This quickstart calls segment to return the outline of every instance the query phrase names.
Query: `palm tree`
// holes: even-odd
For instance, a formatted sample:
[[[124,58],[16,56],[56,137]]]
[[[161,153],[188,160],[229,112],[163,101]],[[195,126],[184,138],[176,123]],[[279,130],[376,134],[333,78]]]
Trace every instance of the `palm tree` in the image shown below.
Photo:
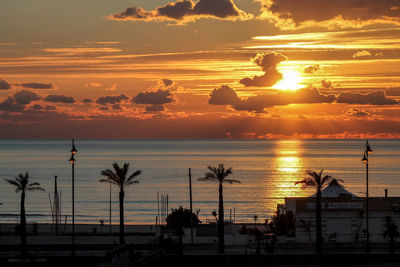
[[[313,187],[316,191],[316,201],[315,199],[316,207],[316,252],[321,255],[322,251],[322,235],[321,202],[321,192],[324,187],[332,181],[339,182],[339,179],[335,179],[333,180],[331,176],[327,175],[323,176],[323,169],[318,173],[314,171],[310,170],[306,170],[307,177],[302,180],[296,182],[295,184],[302,184],[303,188]]]
[[[226,179],[226,177],[232,174],[232,168],[225,169],[223,164],[219,164],[218,168],[210,166],[208,168],[211,172],[206,172],[204,178],[199,178],[198,181],[210,181],[219,183],[219,201],[218,224],[218,250],[220,253],[224,253],[224,217],[223,194],[223,183],[229,183],[231,184],[236,183],[240,183],[240,181],[231,179]]]
[[[122,168],[117,164],[119,163],[114,162],[113,165],[114,170],[108,169],[101,171],[101,175],[102,175],[107,177],[99,180],[99,181],[113,184],[119,187],[120,190],[119,195],[120,222],[120,244],[125,244],[124,231],[124,202],[125,188],[130,185],[140,183],[135,178],[142,173],[140,169],[136,171],[127,177],[128,172],[129,168],[129,164],[125,163]]]
[[[25,201],[25,195],[26,191],[44,191],[44,189],[40,187],[40,183],[29,183],[29,174],[27,171],[24,176],[21,172],[18,176],[11,180],[9,178],[4,180],[9,184],[15,186],[15,192],[17,193],[21,192],[20,213],[20,228],[21,248],[21,257],[26,259],[27,249],[27,241],[26,224]]]

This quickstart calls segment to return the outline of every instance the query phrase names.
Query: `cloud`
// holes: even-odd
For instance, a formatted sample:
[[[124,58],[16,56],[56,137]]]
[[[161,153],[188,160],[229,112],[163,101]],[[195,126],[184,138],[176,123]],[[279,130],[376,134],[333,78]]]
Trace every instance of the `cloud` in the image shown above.
[[[41,99],[40,98],[37,94],[31,91],[27,90],[23,90],[18,92],[17,91],[14,95],[14,98],[17,103],[20,104],[27,105],[25,104],[29,104],[33,101]]]
[[[357,0],[327,0],[323,1],[317,0],[254,0],[262,5],[260,19],[266,19],[273,23],[278,27],[285,30],[291,30],[301,28],[316,26],[330,28],[360,28],[368,25],[379,24],[387,24],[400,25],[400,4],[398,0],[367,0],[363,1]]]
[[[361,50],[363,51],[358,51],[352,55],[353,58],[362,57],[370,56],[372,55],[369,51],[365,50]]]
[[[197,1],[189,0],[179,0],[177,1],[168,3],[153,10],[147,11],[140,7],[129,7],[124,11],[108,16],[108,19],[114,20],[133,21],[171,21],[180,24],[184,24],[195,21],[201,18],[211,18],[223,20],[248,20],[253,18],[253,15],[245,12],[239,9],[232,0],[201,0]]]
[[[43,106],[42,106],[39,104],[34,104],[32,107],[32,109],[37,110],[43,110]]]
[[[117,89],[118,85],[119,84],[112,84],[111,86],[103,90],[104,91],[115,91]]]
[[[25,106],[26,105],[17,103],[14,97],[9,96],[7,99],[0,103],[0,110],[3,111],[17,112],[22,111],[25,109]]]
[[[164,111],[165,109],[164,105],[160,104],[154,104],[146,106],[145,110],[148,112],[157,112]]]
[[[137,104],[151,104],[149,105],[158,104],[166,104],[175,101],[174,96],[171,92],[170,90],[164,90],[160,89],[156,91],[149,91],[141,92],[138,94],[133,98],[133,102]]]
[[[98,82],[90,82],[86,84],[85,83],[85,87],[92,87],[97,88],[102,86],[102,84]]]
[[[331,103],[337,99],[334,95],[329,95],[321,94],[317,88],[306,88],[295,91],[280,91],[273,93],[261,95],[251,96],[247,98],[239,98],[234,90],[227,86],[222,86],[221,88],[215,89],[210,93],[209,104],[216,105],[229,105],[236,110],[242,110],[254,112],[265,112],[265,108],[281,105],[316,103]]]
[[[376,91],[366,94],[344,92],[340,93],[338,97],[337,98],[337,103],[358,104],[382,105],[390,105],[399,104],[396,100],[388,98],[387,97],[383,91]]]
[[[5,80],[0,78],[0,90],[7,90],[11,89],[11,87],[9,83]]]
[[[75,103],[75,99],[72,97],[67,96],[63,95],[49,95],[45,97],[44,100],[48,102],[59,103]]]
[[[113,104],[111,108],[115,110],[121,110],[121,108],[120,104],[114,104],[114,106]]]
[[[96,101],[97,104],[105,105],[109,104],[113,105],[121,103],[123,100],[127,100],[129,98],[126,95],[122,94],[121,94],[117,96],[109,96],[99,97]]]
[[[25,110],[26,106],[34,101],[41,99],[37,94],[28,90],[17,91],[13,96],[8,96],[4,101],[0,103],[0,110],[3,111],[17,112]]]
[[[92,99],[86,98],[80,101],[83,103],[91,103],[94,101]]]
[[[389,96],[400,96],[400,88],[389,88],[385,90],[386,95]]]
[[[256,64],[261,67],[264,74],[260,76],[255,75],[251,78],[244,78],[240,80],[240,83],[247,87],[254,86],[272,86],[277,82],[282,79],[282,74],[278,72],[277,68],[276,68],[279,63],[283,61],[287,60],[287,57],[281,54],[274,52],[269,52],[267,53],[259,53],[251,60]]]
[[[52,89],[55,87],[50,83],[43,83],[32,82],[28,83],[22,83],[17,85],[24,87],[22,88],[39,89]]]
[[[241,101],[240,97],[237,94],[235,90],[228,86],[224,85],[223,85],[219,88],[213,89],[213,90],[210,94],[210,99],[209,97],[208,103],[214,105],[236,105],[240,103]]]
[[[331,81],[327,80],[321,80],[321,84],[323,89],[333,89],[334,87],[333,88],[333,83]]]
[[[372,114],[367,110],[362,110],[358,108],[353,107],[347,111],[345,115],[349,117],[355,117],[360,118],[369,116]]]
[[[320,68],[321,67],[317,64],[313,64],[313,65],[308,66],[304,69],[304,73],[312,74],[313,73],[319,70]]]

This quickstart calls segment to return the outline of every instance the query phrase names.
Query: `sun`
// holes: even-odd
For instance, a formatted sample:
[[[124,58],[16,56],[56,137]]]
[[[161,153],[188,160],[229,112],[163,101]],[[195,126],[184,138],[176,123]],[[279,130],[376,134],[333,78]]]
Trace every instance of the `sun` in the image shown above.
[[[301,83],[303,78],[299,75],[301,74],[295,70],[284,70],[282,73],[283,77],[279,82],[275,84],[272,88],[282,90],[292,90],[294,91],[304,87]]]

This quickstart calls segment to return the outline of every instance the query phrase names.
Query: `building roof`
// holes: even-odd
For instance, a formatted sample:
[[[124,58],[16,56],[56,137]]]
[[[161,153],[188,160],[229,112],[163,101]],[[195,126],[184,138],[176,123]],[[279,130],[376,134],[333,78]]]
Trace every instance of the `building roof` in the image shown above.
[[[341,186],[336,184],[330,184],[330,185],[324,188],[321,192],[321,197],[328,198],[337,198],[341,196],[342,195],[346,195],[350,196],[354,198],[355,198],[359,197],[346,190]],[[311,197],[316,197],[316,193],[310,196]]]

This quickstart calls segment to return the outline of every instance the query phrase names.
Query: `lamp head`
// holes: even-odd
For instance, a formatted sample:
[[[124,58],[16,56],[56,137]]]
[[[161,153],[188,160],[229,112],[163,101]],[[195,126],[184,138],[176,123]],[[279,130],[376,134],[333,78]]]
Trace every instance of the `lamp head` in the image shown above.
[[[75,147],[74,143],[74,139],[72,139],[72,148],[70,152],[74,155],[77,153],[77,149]]]
[[[71,154],[71,156],[69,160],[70,163],[73,164],[74,164],[75,160],[76,161],[74,157],[74,154]]]
[[[369,154],[371,154],[373,151],[368,143],[368,141],[366,141],[366,152]]]
[[[368,161],[368,159],[365,152],[362,159],[362,161],[365,165]]]

